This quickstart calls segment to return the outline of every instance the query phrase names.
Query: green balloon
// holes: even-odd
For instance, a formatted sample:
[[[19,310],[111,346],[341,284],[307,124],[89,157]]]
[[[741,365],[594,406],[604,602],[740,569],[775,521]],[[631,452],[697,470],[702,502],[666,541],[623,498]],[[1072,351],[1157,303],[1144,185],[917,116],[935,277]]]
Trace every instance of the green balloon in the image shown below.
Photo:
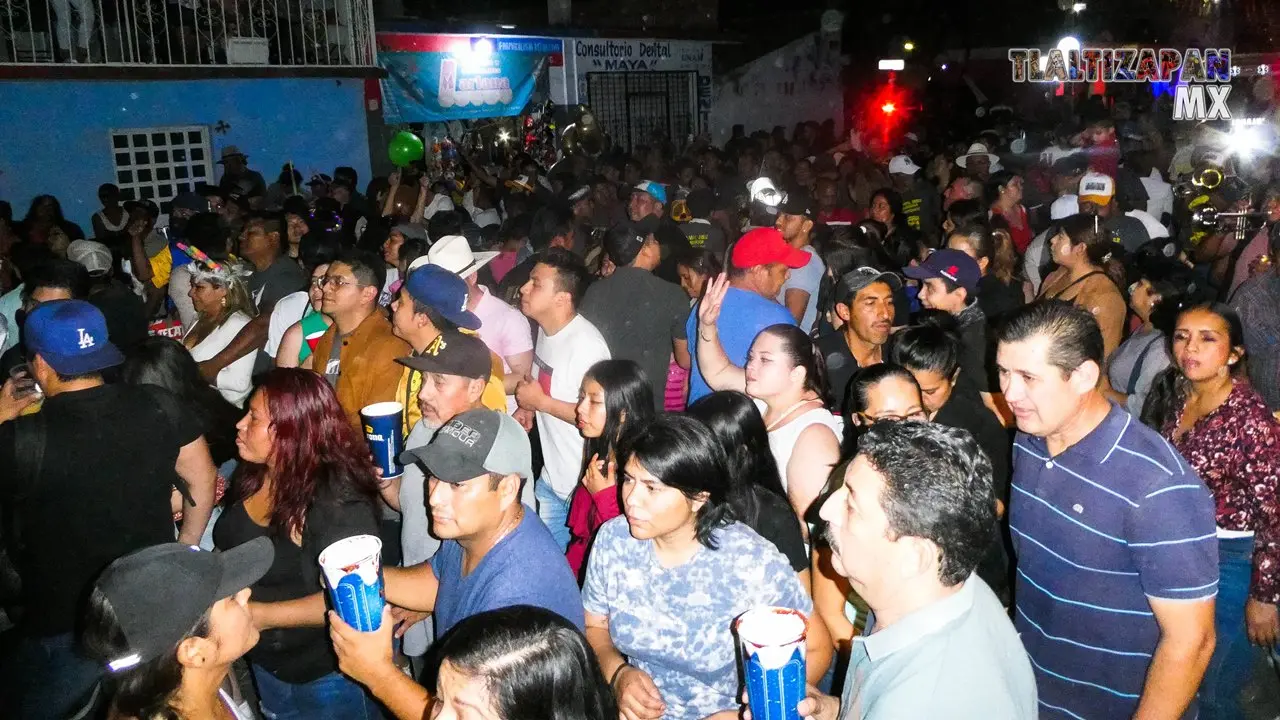
[[[389,159],[396,167],[404,167],[424,157],[424,144],[422,139],[413,133],[406,131],[399,131],[392,138],[388,150]]]

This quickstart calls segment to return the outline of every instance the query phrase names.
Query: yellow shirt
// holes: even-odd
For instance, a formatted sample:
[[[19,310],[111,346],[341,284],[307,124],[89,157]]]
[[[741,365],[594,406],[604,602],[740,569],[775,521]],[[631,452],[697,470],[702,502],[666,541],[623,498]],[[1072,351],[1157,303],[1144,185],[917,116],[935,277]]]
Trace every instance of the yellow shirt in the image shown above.
[[[153,273],[152,284],[158,288],[162,288],[167,287],[172,270],[172,257],[169,247],[166,245],[164,249],[149,258],[149,264]]]
[[[395,398],[404,406],[402,417],[403,432],[406,437],[411,429],[421,418],[421,410],[416,399],[421,387],[423,372],[404,366],[396,392]],[[507,407],[504,383],[504,369],[502,360],[490,350],[491,371],[482,393],[481,402],[484,407],[500,412],[507,413]]]

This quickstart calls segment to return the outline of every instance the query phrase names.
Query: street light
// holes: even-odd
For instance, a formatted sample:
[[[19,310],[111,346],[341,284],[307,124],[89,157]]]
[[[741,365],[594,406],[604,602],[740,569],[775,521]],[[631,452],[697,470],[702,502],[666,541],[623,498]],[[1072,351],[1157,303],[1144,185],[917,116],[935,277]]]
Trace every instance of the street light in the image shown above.
[[[1083,2],[1075,2],[1071,7],[1071,12],[1078,14],[1086,10],[1087,8],[1087,4]]]
[[[1066,36],[1059,40],[1056,47],[1065,54],[1066,53],[1072,51],[1079,51],[1081,46],[1079,40],[1072,36]]]
[[[909,52],[915,50],[915,44],[910,41],[906,41],[903,45],[903,50]]]

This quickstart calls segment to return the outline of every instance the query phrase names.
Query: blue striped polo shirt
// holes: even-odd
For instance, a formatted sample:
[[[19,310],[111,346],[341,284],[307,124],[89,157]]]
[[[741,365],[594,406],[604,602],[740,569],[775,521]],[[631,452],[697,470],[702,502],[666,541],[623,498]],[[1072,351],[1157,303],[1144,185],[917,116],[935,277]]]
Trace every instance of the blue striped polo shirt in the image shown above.
[[[1041,717],[1109,720],[1133,716],[1160,633],[1147,598],[1191,601],[1215,596],[1219,573],[1213,497],[1192,469],[1165,440],[1113,403],[1104,421],[1084,438],[1055,457],[1050,457],[1043,439],[1018,433],[1014,446],[1010,523],[1017,559],[1015,623],[1036,674]],[[1186,717],[1194,717],[1194,702]]]

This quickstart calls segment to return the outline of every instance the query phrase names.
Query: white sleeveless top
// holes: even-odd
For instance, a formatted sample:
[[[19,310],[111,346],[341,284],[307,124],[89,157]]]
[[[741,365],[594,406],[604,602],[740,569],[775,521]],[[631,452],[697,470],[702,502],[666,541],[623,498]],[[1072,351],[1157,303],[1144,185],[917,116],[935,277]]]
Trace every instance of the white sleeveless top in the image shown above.
[[[94,214],[102,223],[106,230],[113,233],[123,231],[131,218],[127,212],[122,214],[122,219],[118,224],[114,224],[109,220],[104,211],[100,210]]]
[[[255,715],[248,701],[237,704],[231,696],[224,689],[219,689],[219,694],[224,704],[230,711],[236,720],[255,720]]]
[[[769,446],[777,464],[782,485],[785,492],[788,488],[787,468],[798,438],[803,431],[813,425],[818,424],[828,427],[834,434],[838,443],[841,439],[843,431],[843,419],[823,407],[817,407],[798,416],[768,433]],[[763,401],[754,400],[757,408],[763,417],[766,413],[767,409]]]

